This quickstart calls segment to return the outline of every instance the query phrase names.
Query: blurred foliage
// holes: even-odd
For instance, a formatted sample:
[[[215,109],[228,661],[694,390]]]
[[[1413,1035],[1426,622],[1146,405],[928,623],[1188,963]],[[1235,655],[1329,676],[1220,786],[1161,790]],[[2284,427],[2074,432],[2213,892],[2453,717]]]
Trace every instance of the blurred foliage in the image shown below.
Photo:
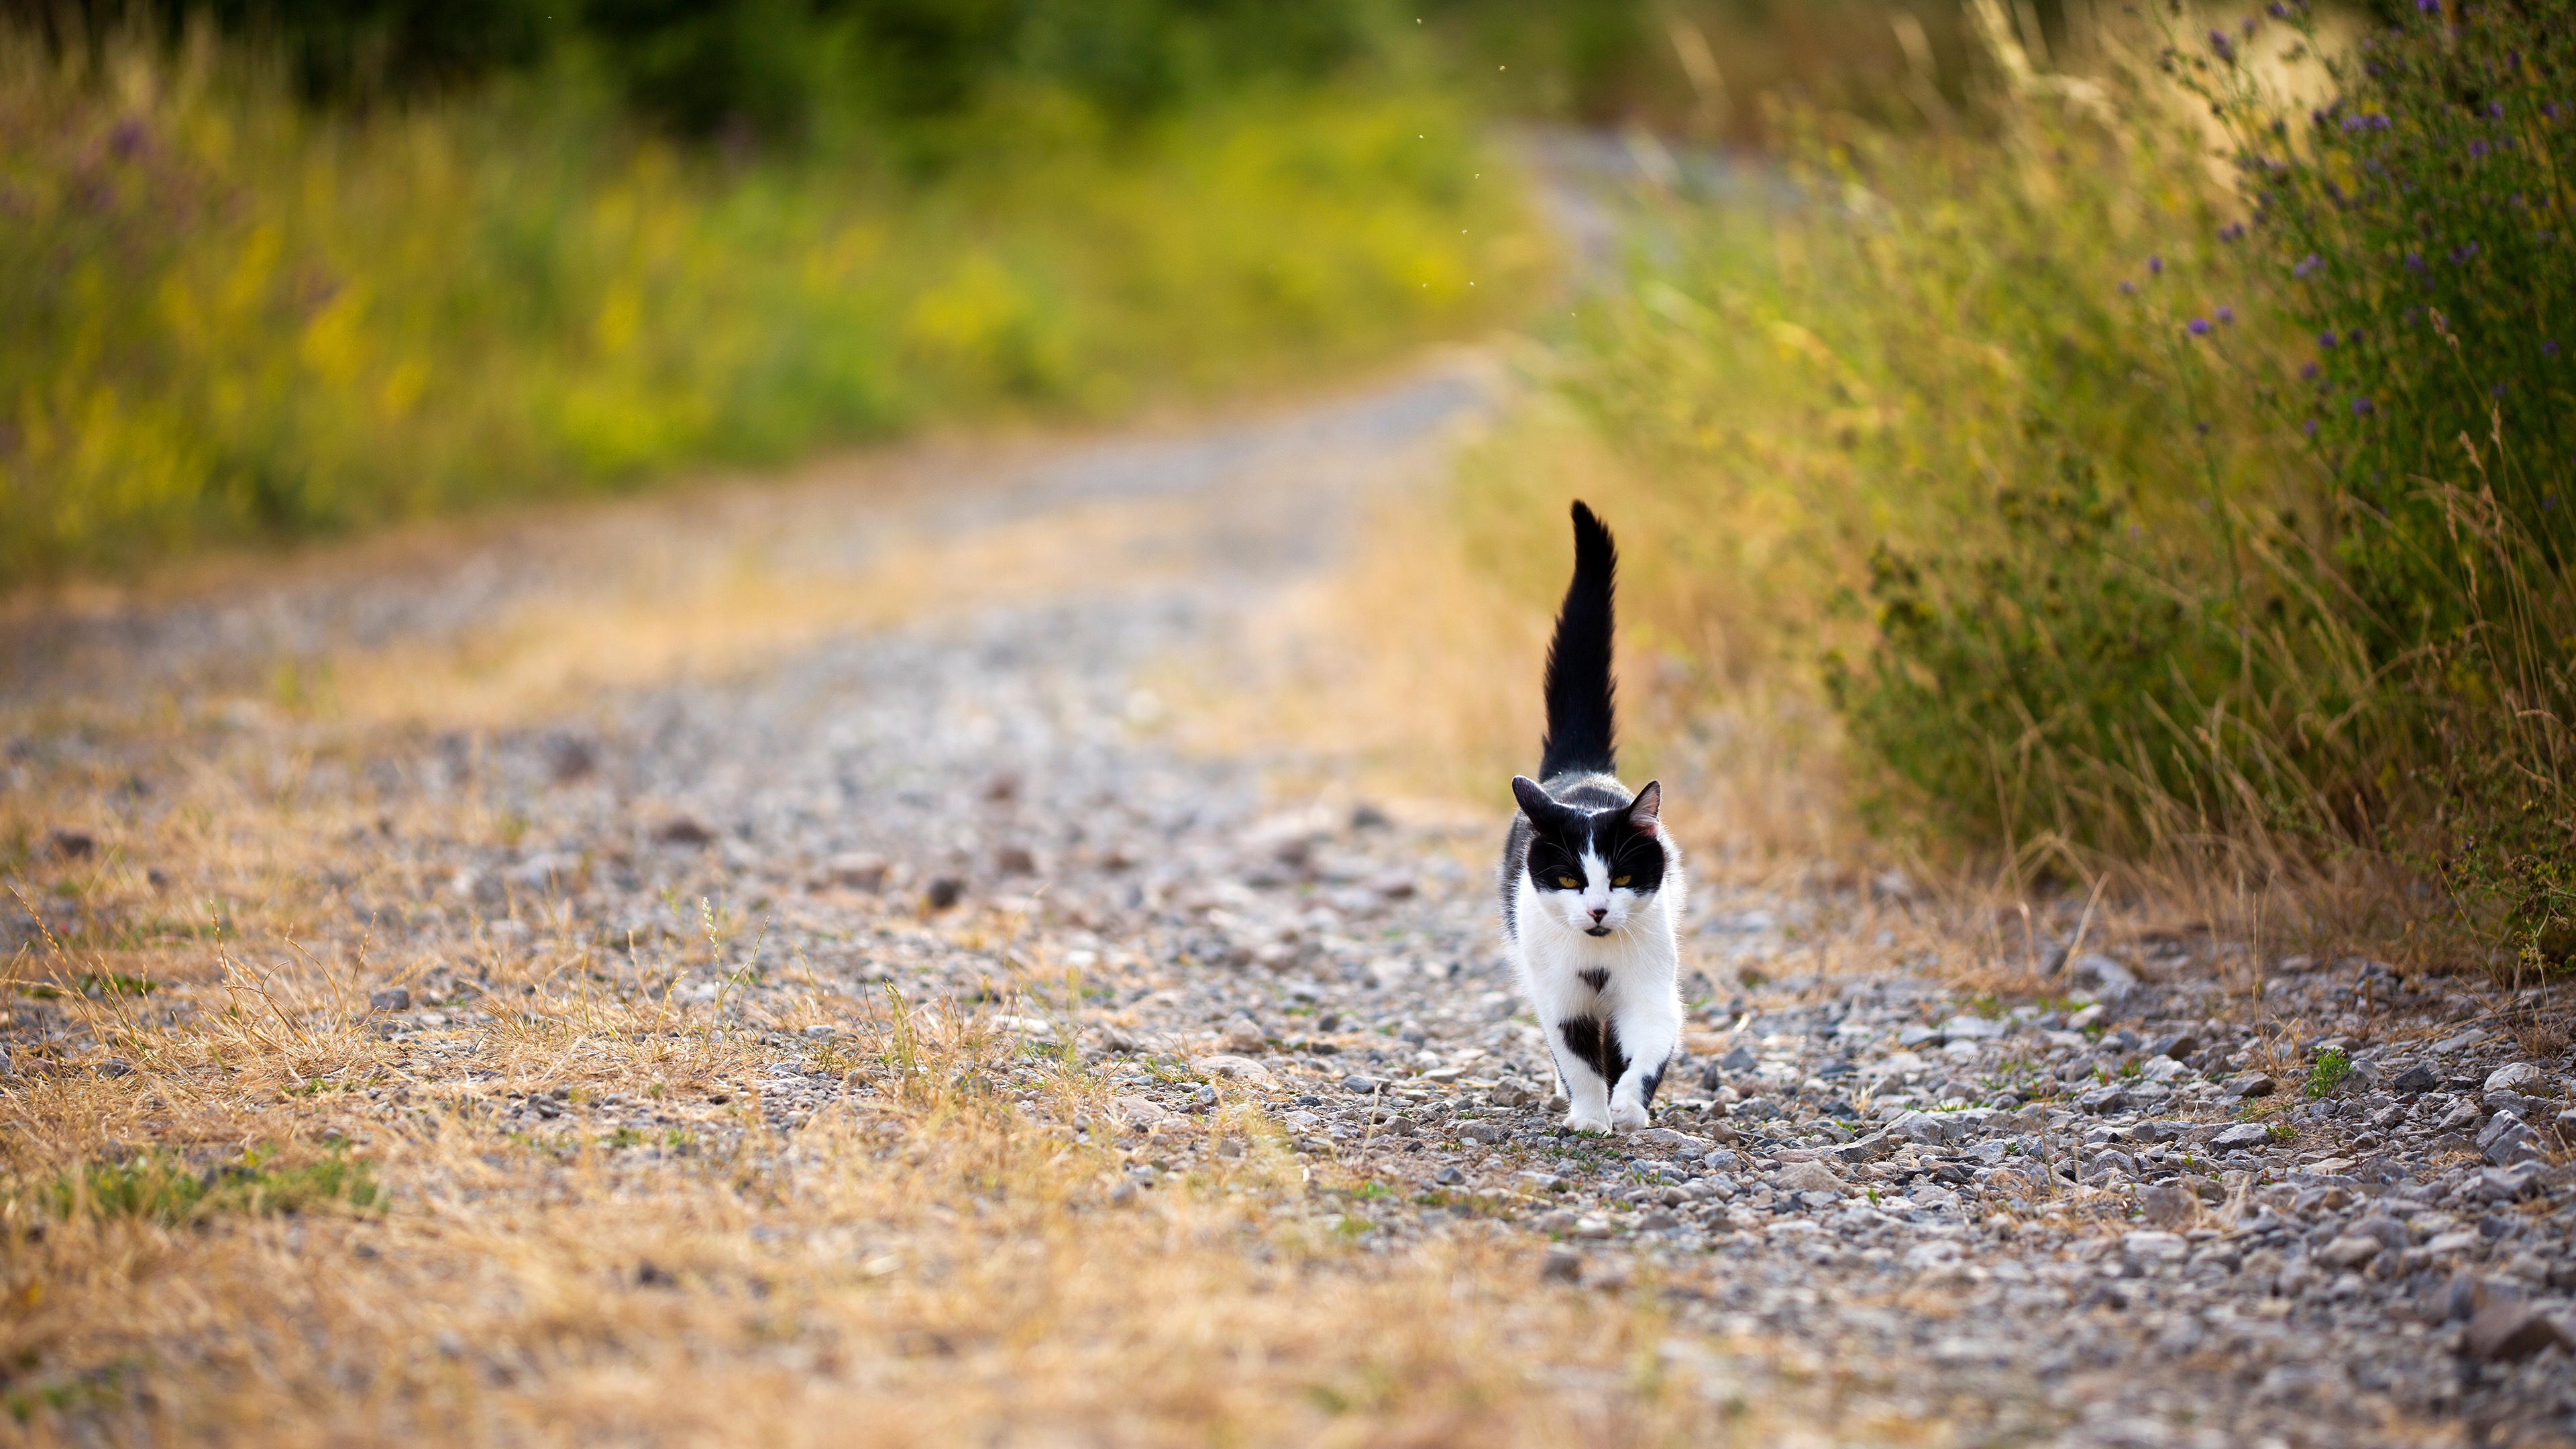
[[[1818,653],[1878,822],[1914,839],[2012,855],[2025,870],[2145,862],[2274,879],[2362,854],[2446,882],[2464,923],[2522,965],[2553,969],[2576,952],[2576,815],[2566,795],[2576,603],[2567,586],[2567,495],[2576,449],[2563,351],[2576,275],[2558,170],[2576,6],[2536,1],[2459,10],[2413,5],[2325,32],[2301,10],[2239,25],[2106,34],[2072,74],[2039,66],[1999,4],[1970,11],[1991,54],[1970,125],[1898,131],[1840,111],[1784,110],[1789,182],[1758,212],[1741,186],[1657,193],[1620,284],[1587,303],[1561,358],[1560,387],[1631,460],[1622,483],[1590,491],[1693,561],[1629,591],[1645,629],[1701,648],[1709,697]]]
[[[376,0],[218,0],[140,5],[134,0],[0,0],[0,17],[62,49],[90,48],[141,23],[174,44],[192,18],[210,19],[228,38],[274,48],[287,58],[300,95],[342,105],[422,95],[583,56],[630,106],[681,135],[797,143],[875,126],[972,114],[999,94],[1031,87],[1068,93],[1116,124],[1129,124],[1253,87],[1309,85],[1361,75],[1440,85],[1489,114],[1646,126],[1705,139],[1761,140],[1764,95],[1786,91],[1893,122],[1946,121],[1975,61],[1958,0],[1572,0],[1311,0],[1290,6],[1258,0]],[[2022,0],[2036,45],[2067,30],[2062,0]]]
[[[174,59],[149,47],[112,51],[97,72],[15,48],[0,79],[0,332],[0,580],[128,563],[218,540],[330,532],[486,503],[627,488],[685,466],[777,462],[822,442],[885,436],[933,419],[1012,411],[1087,414],[1286,375],[1465,327],[1544,259],[1466,114],[1439,99],[1344,91],[1244,97],[1150,122],[1112,146],[1095,111],[1058,92],[1022,92],[953,123],[973,135],[976,164],[927,180],[860,146],[751,164],[635,134],[579,68],[357,118],[298,105],[275,75],[201,34]]]

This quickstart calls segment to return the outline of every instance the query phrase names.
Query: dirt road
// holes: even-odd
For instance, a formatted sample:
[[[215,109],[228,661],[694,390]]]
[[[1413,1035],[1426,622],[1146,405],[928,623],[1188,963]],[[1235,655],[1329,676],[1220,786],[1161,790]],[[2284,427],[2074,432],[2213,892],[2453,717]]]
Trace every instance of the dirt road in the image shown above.
[[[1211,751],[1182,728],[1191,699],[1272,688],[1252,640],[1349,558],[1372,501],[1434,477],[1496,391],[1464,362],[1259,418],[1147,436],[912,453],[790,481],[348,550],[149,603],[24,612],[8,636],[7,884],[19,894],[0,1130],[9,1146],[0,1366],[16,1434],[34,1441],[1237,1444],[2049,1443],[2119,1445],[2554,1443],[2570,1437],[2567,1073],[2478,995],[2352,963],[2255,968],[2227,943],[2038,919],[2021,958],[1965,976],[1944,915],[1895,880],[1702,891],[1689,943],[1695,1028],[1655,1130],[1611,1142],[1558,1132],[1542,1046],[1500,968],[1486,871],[1501,813],[1371,800],[1325,741]]]

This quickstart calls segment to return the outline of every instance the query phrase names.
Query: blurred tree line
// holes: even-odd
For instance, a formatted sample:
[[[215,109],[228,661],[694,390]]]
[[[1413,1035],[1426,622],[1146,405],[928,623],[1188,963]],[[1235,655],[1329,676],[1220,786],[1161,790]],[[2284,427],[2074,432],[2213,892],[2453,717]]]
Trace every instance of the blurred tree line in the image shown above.
[[[1592,123],[1639,122],[1712,140],[1757,140],[1764,93],[1785,90],[1906,121],[1963,94],[1970,52],[1956,0],[1075,0],[201,0],[0,0],[0,19],[61,49],[147,26],[175,40],[200,17],[230,37],[272,47],[311,103],[344,106],[413,97],[541,67],[575,52],[592,60],[635,114],[678,135],[797,145],[842,119],[897,125],[962,115],[1014,88],[1074,95],[1112,125],[1136,124],[1228,91],[1371,78],[1460,88],[1491,113]],[[2062,0],[2014,0],[2015,16],[2043,38],[2061,27]]]

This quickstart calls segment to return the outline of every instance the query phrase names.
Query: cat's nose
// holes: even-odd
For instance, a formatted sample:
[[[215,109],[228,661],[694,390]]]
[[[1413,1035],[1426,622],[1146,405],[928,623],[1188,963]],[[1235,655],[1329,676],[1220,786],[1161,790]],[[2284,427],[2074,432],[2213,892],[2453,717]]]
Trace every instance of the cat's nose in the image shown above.
[[[1598,924],[1607,914],[1607,906],[1589,908],[1589,913],[1592,919]]]

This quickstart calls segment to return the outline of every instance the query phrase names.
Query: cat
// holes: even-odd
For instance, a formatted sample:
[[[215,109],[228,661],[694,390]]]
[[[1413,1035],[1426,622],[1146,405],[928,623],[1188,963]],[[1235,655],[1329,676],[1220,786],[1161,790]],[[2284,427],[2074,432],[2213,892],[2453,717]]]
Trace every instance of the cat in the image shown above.
[[[1678,990],[1678,927],[1685,887],[1680,853],[1663,826],[1659,781],[1630,793],[1615,776],[1611,667],[1616,546],[1605,525],[1579,500],[1572,507],[1576,565],[1553,630],[1544,679],[1546,721],[1537,780],[1516,775],[1510,784],[1519,808],[1505,840],[1500,881],[1504,935],[1523,990],[1547,1038],[1568,1107],[1565,1126],[1592,1134],[1645,1128],[1652,1098],[1678,1048],[1683,1015]]]

